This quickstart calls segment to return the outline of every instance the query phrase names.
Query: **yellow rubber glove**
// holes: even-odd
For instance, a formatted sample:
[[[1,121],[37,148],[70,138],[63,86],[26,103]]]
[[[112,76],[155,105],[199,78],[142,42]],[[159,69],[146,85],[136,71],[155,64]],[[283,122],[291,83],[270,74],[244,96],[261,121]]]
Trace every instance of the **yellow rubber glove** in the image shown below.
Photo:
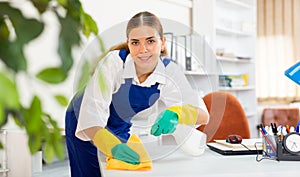
[[[191,125],[195,125],[197,120],[198,114],[197,108],[194,106],[190,104],[186,104],[188,105],[180,106],[172,106],[166,109],[172,111],[176,113],[177,113],[178,117],[178,123],[181,124]]]
[[[122,143],[121,141],[106,129],[103,128],[103,129],[98,130],[95,135],[93,141],[95,146],[105,155],[109,157],[112,157],[111,149],[117,145]]]
[[[150,162],[152,161],[148,153],[139,137],[135,134],[132,134],[128,140],[127,143],[127,145],[139,155],[140,159],[139,159],[141,163]]]
[[[115,136],[106,129],[101,129],[96,132],[96,133],[93,140],[95,146],[104,154],[109,157],[112,157],[119,160],[129,163],[134,164],[138,164],[140,163],[139,159],[139,155],[128,146],[127,144],[123,143]]]

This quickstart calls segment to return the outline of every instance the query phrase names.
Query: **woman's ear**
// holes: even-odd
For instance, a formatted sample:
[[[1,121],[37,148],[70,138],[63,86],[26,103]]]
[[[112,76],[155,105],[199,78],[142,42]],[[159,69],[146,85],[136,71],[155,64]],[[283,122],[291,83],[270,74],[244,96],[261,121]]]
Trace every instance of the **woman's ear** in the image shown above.
[[[166,46],[166,37],[164,37],[163,36],[162,41],[161,51],[164,51]]]

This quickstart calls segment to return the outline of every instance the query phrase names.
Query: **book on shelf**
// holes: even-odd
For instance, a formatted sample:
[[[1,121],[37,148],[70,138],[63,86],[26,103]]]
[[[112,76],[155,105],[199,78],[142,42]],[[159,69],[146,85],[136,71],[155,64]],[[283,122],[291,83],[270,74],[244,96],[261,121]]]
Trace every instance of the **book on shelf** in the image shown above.
[[[248,78],[249,78],[248,74],[239,74],[235,75],[219,75],[219,86],[222,87],[244,87],[249,85],[248,82]]]

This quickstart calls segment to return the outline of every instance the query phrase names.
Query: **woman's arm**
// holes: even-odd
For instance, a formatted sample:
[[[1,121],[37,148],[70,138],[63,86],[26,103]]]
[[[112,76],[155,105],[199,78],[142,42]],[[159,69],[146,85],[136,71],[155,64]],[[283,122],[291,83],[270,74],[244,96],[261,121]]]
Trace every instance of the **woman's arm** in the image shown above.
[[[83,131],[89,138],[89,139],[93,140],[96,133],[101,129],[103,128],[99,126],[93,126],[95,127],[91,127],[84,130]]]
[[[206,125],[209,121],[209,114],[205,111],[200,108],[197,108],[198,112],[198,117],[196,123],[196,124],[200,126],[201,125]]]
[[[106,57],[101,60],[98,66],[93,75],[89,81],[85,89],[81,105],[80,110],[76,132],[76,136],[80,139],[86,141],[92,140],[94,136],[95,132],[101,128],[106,126],[109,115],[109,107],[111,103],[112,95],[114,91],[117,80],[117,76],[119,72],[123,67],[123,62],[120,58],[117,50],[112,52],[108,53]]]

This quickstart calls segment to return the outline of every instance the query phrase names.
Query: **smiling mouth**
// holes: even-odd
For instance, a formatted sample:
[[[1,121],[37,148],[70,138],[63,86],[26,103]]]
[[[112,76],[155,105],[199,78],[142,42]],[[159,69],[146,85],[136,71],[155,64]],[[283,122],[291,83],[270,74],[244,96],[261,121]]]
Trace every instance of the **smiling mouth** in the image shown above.
[[[143,61],[147,61],[152,57],[150,56],[144,56],[142,57],[137,57],[141,60]]]

